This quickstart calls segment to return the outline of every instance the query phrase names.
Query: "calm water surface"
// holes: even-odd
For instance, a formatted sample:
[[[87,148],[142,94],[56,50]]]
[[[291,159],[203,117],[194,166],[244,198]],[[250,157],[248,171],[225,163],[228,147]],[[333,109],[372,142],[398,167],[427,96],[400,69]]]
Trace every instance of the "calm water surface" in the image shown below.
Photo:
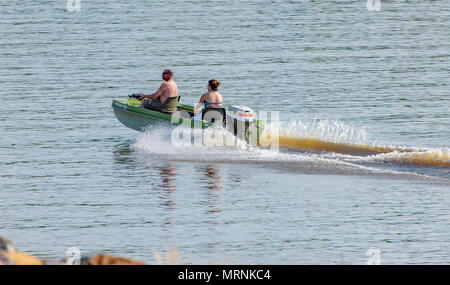
[[[380,249],[383,264],[447,264],[450,260],[450,168],[438,166],[449,162],[450,120],[449,113],[450,5],[449,1],[382,1],[381,12],[367,12],[365,1],[180,1],[176,3],[140,1],[81,1],[81,12],[68,12],[64,0],[52,1],[1,1],[0,7],[0,124],[2,132],[0,147],[0,235],[12,240],[24,251],[40,257],[63,258],[68,247],[78,246],[84,256],[104,252],[138,259],[154,264],[153,250],[164,254],[165,249],[176,248],[188,263],[281,264],[366,264],[368,248]],[[173,67],[183,103],[194,103],[204,91],[208,79],[215,78],[222,82],[221,91],[227,104],[245,104],[256,110],[279,111],[286,134],[332,142],[407,148],[432,154],[437,164],[412,164],[398,153],[372,157],[327,153],[272,152],[268,150],[203,147],[175,147],[170,144],[170,128],[156,127],[142,134],[121,126],[111,110],[111,99],[136,92],[152,92],[160,85],[160,73],[164,67]]]

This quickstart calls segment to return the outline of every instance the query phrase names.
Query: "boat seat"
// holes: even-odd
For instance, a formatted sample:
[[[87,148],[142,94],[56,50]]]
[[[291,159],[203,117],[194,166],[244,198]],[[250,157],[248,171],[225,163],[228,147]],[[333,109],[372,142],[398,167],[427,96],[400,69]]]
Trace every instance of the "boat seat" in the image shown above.
[[[145,108],[168,114],[172,114],[177,111],[177,106],[180,99],[180,96],[176,96],[178,97],[170,97],[162,104],[160,108],[154,107],[153,107],[150,105]]]
[[[202,110],[202,119],[210,123],[215,123],[213,122],[220,121],[225,122],[226,118],[226,112],[225,108],[219,107],[210,107]]]

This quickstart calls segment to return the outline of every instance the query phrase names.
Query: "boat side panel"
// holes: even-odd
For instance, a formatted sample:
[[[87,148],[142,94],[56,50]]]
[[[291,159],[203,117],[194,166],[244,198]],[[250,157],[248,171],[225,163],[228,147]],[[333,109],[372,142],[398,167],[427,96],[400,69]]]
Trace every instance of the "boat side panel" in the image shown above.
[[[186,118],[177,113],[171,114],[164,113],[153,110],[143,108],[138,104],[139,100],[133,99],[118,98],[113,100],[112,105],[117,118],[126,126],[139,131],[144,130],[148,125],[158,123],[156,122],[163,121],[175,124],[183,124],[187,126],[194,127],[194,120],[191,118]],[[178,106],[180,110],[193,111],[193,107],[191,106],[179,104]],[[206,128],[212,125],[202,119],[201,124],[201,128]]]
[[[150,125],[160,124],[163,123],[170,124],[170,122],[156,118],[146,116],[142,114],[131,112],[118,108],[113,108],[115,114],[118,120],[124,125],[128,127],[137,131],[145,131],[146,128]]]

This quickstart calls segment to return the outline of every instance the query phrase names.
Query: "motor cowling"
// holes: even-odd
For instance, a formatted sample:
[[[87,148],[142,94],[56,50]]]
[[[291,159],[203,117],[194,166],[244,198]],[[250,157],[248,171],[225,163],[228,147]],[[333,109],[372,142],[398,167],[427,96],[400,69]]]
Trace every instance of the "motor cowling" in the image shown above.
[[[229,106],[227,112],[227,131],[233,134],[240,139],[246,140],[247,136],[247,131],[254,120],[254,114],[252,109],[248,107],[244,106]]]

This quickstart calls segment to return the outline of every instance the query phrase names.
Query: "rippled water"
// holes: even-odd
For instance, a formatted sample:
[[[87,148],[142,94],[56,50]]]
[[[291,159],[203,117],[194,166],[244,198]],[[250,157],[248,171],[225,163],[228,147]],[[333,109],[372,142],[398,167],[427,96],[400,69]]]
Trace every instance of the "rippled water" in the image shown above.
[[[189,263],[280,264],[335,263],[366,264],[368,248],[380,249],[382,263],[449,263],[450,169],[434,164],[423,164],[423,153],[443,154],[438,162],[448,163],[450,132],[449,102],[450,6],[449,1],[382,1],[381,12],[367,12],[365,1],[184,1],[178,3],[139,1],[81,1],[81,12],[68,12],[64,0],[52,1],[3,1],[0,5],[0,122],[1,129],[0,162],[0,235],[13,240],[22,250],[41,257],[63,258],[68,247],[78,246],[84,255],[107,252],[155,263],[152,250],[163,252],[168,248],[176,248]],[[324,142],[388,147],[394,149],[412,149],[421,155],[418,160],[395,152],[371,156],[359,156],[354,153],[272,151],[257,149],[198,147],[178,148],[170,145],[170,128],[156,127],[141,135],[121,125],[111,111],[111,99],[136,92],[152,92],[160,85],[160,72],[166,67],[173,67],[183,103],[194,103],[205,88],[208,79],[215,78],[222,82],[221,91],[227,104],[245,104],[259,111],[280,111],[285,133],[296,139],[316,139]]]

